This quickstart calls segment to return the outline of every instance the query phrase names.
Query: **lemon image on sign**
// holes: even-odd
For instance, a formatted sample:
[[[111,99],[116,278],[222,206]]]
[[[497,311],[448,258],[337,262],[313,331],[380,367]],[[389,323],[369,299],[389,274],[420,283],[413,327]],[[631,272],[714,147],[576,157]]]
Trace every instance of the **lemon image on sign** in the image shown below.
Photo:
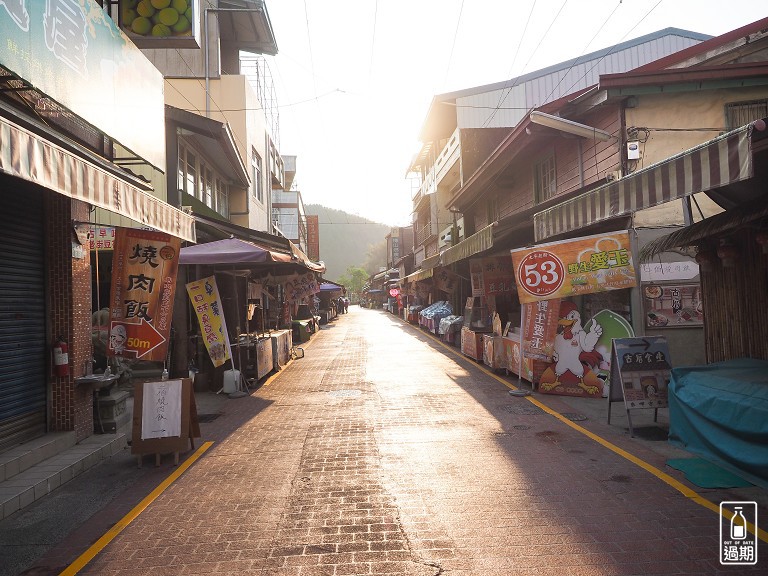
[[[156,24],[152,29],[152,36],[161,37],[170,36],[171,32],[169,27],[163,24]]]
[[[137,6],[137,11],[140,16],[148,18],[155,14],[156,9],[152,5],[149,0],[141,0]]]
[[[155,9],[160,10],[166,8],[171,5],[171,0],[150,0],[152,5]]]
[[[136,19],[138,15],[135,9],[125,8],[122,14],[122,22],[123,26],[130,27],[135,19]]]
[[[179,18],[179,13],[175,9],[171,8],[163,8],[159,13],[159,21],[160,23],[170,27],[174,25],[178,22]]]
[[[189,6],[188,5],[187,0],[171,0],[171,7],[178,11],[182,16]]]
[[[189,20],[184,15],[180,15],[178,21],[172,27],[173,32],[177,34],[181,34],[185,32],[189,31],[191,26]]]
[[[139,16],[132,21],[131,30],[135,33],[141,35],[145,35],[149,33],[152,29],[152,25],[151,21],[147,17]]]

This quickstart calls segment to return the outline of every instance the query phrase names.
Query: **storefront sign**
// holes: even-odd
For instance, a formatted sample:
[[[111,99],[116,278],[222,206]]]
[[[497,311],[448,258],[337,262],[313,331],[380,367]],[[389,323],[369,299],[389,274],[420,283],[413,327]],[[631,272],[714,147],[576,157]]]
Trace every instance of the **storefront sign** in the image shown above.
[[[508,293],[514,291],[514,275],[510,260],[505,256],[491,256],[489,257],[470,259],[470,277],[473,296],[488,296]]]
[[[580,295],[611,290],[630,288],[637,285],[628,232],[618,232],[544,244],[531,248],[511,250],[519,299],[521,303]]]
[[[186,288],[191,301],[197,315],[203,339],[214,367],[222,366],[225,362],[231,358],[231,348],[220,298],[214,275],[187,284]]]
[[[172,317],[179,257],[180,239],[165,233],[128,228],[118,228],[116,234],[109,312],[110,322],[110,333],[107,351],[108,356],[122,356],[151,361],[162,361],[166,359]]]
[[[5,68],[86,121],[156,167],[165,167],[165,154],[163,76],[132,42],[128,41],[98,3],[92,0],[5,0],[0,2],[0,60]],[[45,121],[46,117],[62,115],[60,107],[52,104],[49,98],[38,98],[35,103],[35,113]],[[62,176],[60,167],[54,178]]]
[[[114,248],[116,233],[116,227],[95,226],[91,226],[88,235],[88,246],[89,250],[113,250]]]
[[[668,402],[668,386],[671,368],[667,340],[662,336],[648,336],[642,337],[614,339],[611,353],[610,402],[624,400],[627,410],[647,408],[657,408],[666,407]]]
[[[285,282],[285,297],[288,302],[296,302],[308,296],[310,296],[320,291],[320,287],[315,274],[311,272],[307,272],[292,279]]]
[[[433,275],[433,281],[438,289],[448,294],[453,294],[458,284],[458,276],[448,268],[443,267],[436,270]]]
[[[699,284],[660,285],[654,284],[643,285],[643,296],[645,311],[646,328],[703,327],[703,310]]]
[[[524,304],[524,324],[523,341],[524,357],[547,361],[551,359],[553,350],[554,339],[558,325],[560,300],[555,298],[554,300],[546,300]]]
[[[676,261],[674,262],[662,262],[644,263],[640,265],[640,277],[642,282],[684,281],[691,280],[699,275],[699,265],[693,261]]]

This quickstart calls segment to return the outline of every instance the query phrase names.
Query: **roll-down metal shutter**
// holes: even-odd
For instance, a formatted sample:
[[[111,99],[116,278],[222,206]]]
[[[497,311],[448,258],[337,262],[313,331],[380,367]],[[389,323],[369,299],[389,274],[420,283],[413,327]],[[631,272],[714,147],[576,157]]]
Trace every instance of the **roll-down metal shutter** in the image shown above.
[[[46,427],[46,372],[48,364],[45,329],[45,272],[43,210],[43,198],[41,190],[19,183],[16,179],[0,176],[0,305],[0,451],[45,433]]]

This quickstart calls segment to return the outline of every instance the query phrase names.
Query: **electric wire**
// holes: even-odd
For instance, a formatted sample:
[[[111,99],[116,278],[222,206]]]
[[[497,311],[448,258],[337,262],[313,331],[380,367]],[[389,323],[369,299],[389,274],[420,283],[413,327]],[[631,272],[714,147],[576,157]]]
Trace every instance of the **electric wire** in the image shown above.
[[[517,46],[507,76],[511,75],[515,63],[521,46],[531,20],[532,15],[536,5],[536,0],[534,0],[525,25]],[[519,76],[519,75],[513,79],[505,81],[505,85],[502,90],[497,106],[491,114],[483,123],[481,127],[484,128],[488,127],[495,116],[498,109],[506,97],[503,90],[507,90],[507,83],[511,81],[514,83],[509,88],[507,94],[515,87]]]
[[[450,70],[459,29],[462,17],[464,5],[464,0],[462,0],[461,3],[459,13],[451,47],[447,65],[446,70],[445,77],[443,83],[443,90],[447,84],[448,77]]]

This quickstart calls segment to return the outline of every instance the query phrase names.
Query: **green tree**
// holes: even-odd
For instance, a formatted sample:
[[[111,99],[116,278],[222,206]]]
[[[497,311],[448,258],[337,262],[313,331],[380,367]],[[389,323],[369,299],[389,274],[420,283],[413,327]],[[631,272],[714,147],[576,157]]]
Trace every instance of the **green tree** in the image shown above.
[[[340,278],[339,283],[344,285],[347,289],[348,293],[358,294],[361,292],[362,288],[369,276],[365,269],[359,266],[349,266],[344,275]]]

